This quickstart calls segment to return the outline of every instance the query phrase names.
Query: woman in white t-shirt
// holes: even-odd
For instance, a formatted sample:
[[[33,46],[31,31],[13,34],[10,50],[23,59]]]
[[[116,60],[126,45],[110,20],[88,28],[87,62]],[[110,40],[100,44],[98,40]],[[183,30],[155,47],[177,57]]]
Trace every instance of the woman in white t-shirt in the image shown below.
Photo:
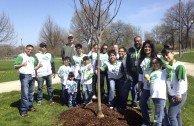
[[[143,118],[143,125],[150,125],[150,120],[149,113],[151,113],[150,100],[150,88],[148,84],[146,79],[144,77],[145,74],[150,74],[152,70],[152,67],[150,65],[151,59],[157,56],[157,55],[154,44],[150,40],[146,40],[143,44],[140,54],[139,65],[140,70],[139,71],[139,77],[138,90],[140,91],[142,90],[140,98],[140,105],[141,111]]]

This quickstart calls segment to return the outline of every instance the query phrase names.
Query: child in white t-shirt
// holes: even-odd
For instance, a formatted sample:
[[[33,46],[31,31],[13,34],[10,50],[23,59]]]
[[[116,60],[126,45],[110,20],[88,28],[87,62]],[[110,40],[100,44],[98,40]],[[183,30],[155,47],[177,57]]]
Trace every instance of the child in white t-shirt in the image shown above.
[[[88,69],[89,64],[90,66],[91,64],[89,60],[89,57],[88,56],[84,56],[83,59],[83,66],[82,64],[81,68],[79,72],[81,76],[81,82],[83,90],[82,89],[84,96],[84,104],[88,105],[88,104],[92,103],[92,95],[93,97],[92,88],[92,78],[94,74],[93,69],[94,68]]]
[[[61,79],[62,89],[62,104],[67,104],[68,102],[68,95],[66,83],[67,81],[69,72],[73,71],[72,70],[72,67],[70,65],[70,57],[66,56],[68,57],[65,57],[63,62],[65,63],[61,66],[60,67],[57,73],[60,79]]]
[[[72,72],[70,72],[68,76],[68,79],[66,85],[67,85],[68,93],[68,107],[71,108],[76,106],[76,99],[77,85],[76,81],[74,81],[75,77],[74,73]]]
[[[167,74],[166,69],[162,69],[162,62],[160,58],[156,57],[151,60],[151,65],[153,69],[150,75],[145,75],[146,80],[150,83],[150,94],[153,101],[155,107],[154,120],[154,125],[161,126],[163,125],[168,126],[169,124],[168,117],[167,119],[166,102],[166,84]]]
[[[174,57],[173,48],[169,45],[165,45],[161,53],[167,63],[169,63],[170,64],[166,65],[166,69],[168,73],[167,85],[168,89],[168,98],[169,102],[168,115],[171,125],[172,126],[181,126],[182,124],[181,109],[184,105],[187,99],[188,82],[186,73],[186,69],[185,65],[181,62],[177,61]]]

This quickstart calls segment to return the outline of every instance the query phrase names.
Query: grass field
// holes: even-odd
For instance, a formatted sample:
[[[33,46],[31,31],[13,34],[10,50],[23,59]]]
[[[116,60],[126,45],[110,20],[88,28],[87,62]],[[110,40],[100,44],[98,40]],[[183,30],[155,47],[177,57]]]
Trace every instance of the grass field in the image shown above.
[[[191,53],[189,52],[187,53],[182,54],[182,57],[179,57],[179,54],[175,55],[176,60],[185,62],[194,63],[194,52]]]
[[[55,84],[57,85],[53,85],[54,100],[56,101],[56,104],[50,105],[48,101],[46,99],[47,97],[46,88],[44,85],[44,97],[43,102],[41,106],[37,106],[35,101],[34,104],[36,109],[37,107],[38,112],[30,112],[28,117],[20,117],[19,112],[18,108],[20,103],[20,92],[16,91],[8,93],[4,93],[0,94],[0,100],[1,98],[0,107],[0,126],[26,126],[24,125],[33,126],[38,126],[36,125],[43,126],[48,126],[55,125],[57,116],[63,111],[68,109],[67,107],[60,104],[60,100],[61,86],[60,84]],[[189,76],[188,78],[189,82],[188,94],[188,98],[185,105],[183,106],[182,110],[182,114],[183,126],[193,126],[194,122],[194,102],[193,97],[194,99],[194,92],[193,94],[194,86],[190,82],[194,82],[194,78],[193,78]],[[128,104],[130,104],[130,97],[129,96],[129,100]],[[152,122],[153,120],[153,115],[152,117]],[[152,103],[152,107],[153,109],[153,105]],[[36,94],[35,97],[36,99]]]
[[[14,61],[0,61],[0,83],[3,82],[5,82],[17,80],[19,79],[18,76],[18,70],[16,69],[14,69]],[[56,58],[55,61],[56,73],[59,67],[62,63],[61,59],[60,58]]]

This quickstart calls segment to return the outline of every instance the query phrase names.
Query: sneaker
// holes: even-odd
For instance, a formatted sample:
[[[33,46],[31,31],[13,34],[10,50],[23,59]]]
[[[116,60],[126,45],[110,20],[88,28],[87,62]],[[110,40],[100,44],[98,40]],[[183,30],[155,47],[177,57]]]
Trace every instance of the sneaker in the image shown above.
[[[113,110],[114,107],[112,106],[108,107]]]
[[[41,105],[41,101],[39,101],[38,100],[37,105]]]
[[[87,105],[88,105],[94,102],[91,101],[86,104]]]
[[[136,103],[132,103],[130,106],[130,107],[135,108],[137,108],[138,107]]]
[[[152,126],[150,125],[142,124],[141,126]]]
[[[93,94],[92,99],[97,99],[96,95],[94,95]]]
[[[48,101],[52,104],[56,103],[51,99]]]
[[[29,108],[28,111],[33,112],[37,112],[37,109],[33,107],[31,108]]]
[[[25,111],[23,112],[22,112],[19,114],[23,117],[29,116],[27,115],[29,114]]]

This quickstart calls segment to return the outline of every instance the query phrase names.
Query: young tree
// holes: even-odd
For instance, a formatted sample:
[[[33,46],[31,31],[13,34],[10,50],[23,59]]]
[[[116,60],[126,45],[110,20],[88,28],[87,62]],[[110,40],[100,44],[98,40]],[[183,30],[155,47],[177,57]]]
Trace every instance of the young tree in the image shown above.
[[[83,9],[83,14],[84,18],[88,21],[89,25],[89,29],[91,32],[90,38],[91,36],[92,38],[93,34],[95,39],[98,44],[99,49],[98,50],[98,64],[100,64],[100,47],[102,43],[101,38],[102,40],[102,35],[105,29],[112,21],[116,16],[119,10],[122,0],[79,0],[79,7]],[[97,80],[98,86],[98,106],[97,117],[101,118],[104,117],[101,107],[100,82],[100,70],[98,67],[98,82]],[[81,17],[77,12],[78,8],[76,0],[74,0],[75,10],[78,16]],[[112,17],[110,14],[112,11]]]

